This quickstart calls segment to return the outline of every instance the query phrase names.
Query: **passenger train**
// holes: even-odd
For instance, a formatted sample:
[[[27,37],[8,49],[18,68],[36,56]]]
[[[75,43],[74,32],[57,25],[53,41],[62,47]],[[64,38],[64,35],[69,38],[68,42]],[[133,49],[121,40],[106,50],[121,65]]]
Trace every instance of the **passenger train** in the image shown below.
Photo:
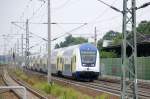
[[[52,74],[56,74],[62,76],[71,77],[76,79],[80,79],[85,80],[83,79],[89,80],[93,80],[98,78],[99,74],[99,66],[100,61],[99,52],[97,48],[92,44],[88,43],[83,43],[85,44],[81,44],[68,47],[58,49],[54,49],[52,52],[51,57],[51,70]],[[30,63],[28,67],[26,68],[31,69],[37,71],[43,72],[47,73],[47,55],[40,56],[40,55],[38,56],[31,56],[30,59]]]

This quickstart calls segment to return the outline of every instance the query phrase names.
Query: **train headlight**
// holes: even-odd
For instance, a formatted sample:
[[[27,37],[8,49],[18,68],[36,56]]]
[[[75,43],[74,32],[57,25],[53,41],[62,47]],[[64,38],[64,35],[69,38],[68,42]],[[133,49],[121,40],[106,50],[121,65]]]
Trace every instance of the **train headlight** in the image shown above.
[[[84,66],[86,66],[86,64],[81,64]]]
[[[94,64],[91,64],[92,67],[94,67]]]

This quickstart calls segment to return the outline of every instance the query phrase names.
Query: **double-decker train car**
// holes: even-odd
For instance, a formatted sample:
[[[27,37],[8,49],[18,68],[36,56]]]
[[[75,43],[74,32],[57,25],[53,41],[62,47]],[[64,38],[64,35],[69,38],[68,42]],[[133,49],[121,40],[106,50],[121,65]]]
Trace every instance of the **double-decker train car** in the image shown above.
[[[42,63],[40,67],[41,67],[41,71],[45,73],[47,73],[47,55],[46,54],[42,56]]]
[[[88,43],[83,43],[85,44],[81,44],[68,47],[57,49],[53,50],[51,56],[51,71],[54,75],[55,74],[63,76],[71,77],[76,79],[80,79],[85,80],[83,79],[92,80],[97,79],[99,75],[99,64],[100,62],[98,49],[92,44]],[[38,70],[40,67],[40,71],[47,72],[47,65],[46,58],[47,60],[47,55],[45,55],[41,60],[43,64],[41,64],[37,66],[34,65],[31,67],[34,68],[39,68],[35,70]],[[39,59],[40,58],[36,59],[39,60]]]

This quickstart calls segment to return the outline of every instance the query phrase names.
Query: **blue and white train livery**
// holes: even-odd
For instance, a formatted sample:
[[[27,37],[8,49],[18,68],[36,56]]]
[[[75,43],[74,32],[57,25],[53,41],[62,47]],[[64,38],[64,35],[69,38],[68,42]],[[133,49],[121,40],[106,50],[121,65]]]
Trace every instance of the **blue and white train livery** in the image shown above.
[[[52,73],[64,76],[71,77],[77,79],[82,79],[93,80],[98,78],[99,74],[99,68],[100,64],[99,60],[99,52],[97,48],[92,44],[88,43],[83,43],[85,44],[76,45],[63,48],[53,50],[51,56],[51,63]],[[44,64],[45,65],[41,65],[40,70],[43,70],[43,72],[47,71],[47,67],[45,66],[46,62],[47,61],[40,62]],[[34,64],[31,66],[35,66]],[[38,70],[40,69],[35,69]]]

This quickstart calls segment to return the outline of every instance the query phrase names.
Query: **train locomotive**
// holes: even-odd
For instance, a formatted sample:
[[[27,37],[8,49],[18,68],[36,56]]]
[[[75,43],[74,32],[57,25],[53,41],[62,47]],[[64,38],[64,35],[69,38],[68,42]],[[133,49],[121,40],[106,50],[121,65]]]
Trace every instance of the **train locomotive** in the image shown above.
[[[53,50],[51,53],[51,70],[52,74],[56,74],[60,76],[64,76],[69,77],[76,79],[87,80],[93,80],[98,78],[100,69],[99,71],[100,64],[99,66],[100,61],[99,56],[99,52],[97,48],[92,44],[88,43],[83,43],[85,44],[81,44],[68,47],[57,49]],[[46,58],[47,60],[47,55],[42,56],[37,58],[36,59],[34,55],[33,59],[31,56],[31,59],[33,63],[30,63],[33,65],[31,65],[27,68],[34,70],[42,72],[47,72],[47,63]],[[36,60],[36,61],[34,60],[35,58]]]

